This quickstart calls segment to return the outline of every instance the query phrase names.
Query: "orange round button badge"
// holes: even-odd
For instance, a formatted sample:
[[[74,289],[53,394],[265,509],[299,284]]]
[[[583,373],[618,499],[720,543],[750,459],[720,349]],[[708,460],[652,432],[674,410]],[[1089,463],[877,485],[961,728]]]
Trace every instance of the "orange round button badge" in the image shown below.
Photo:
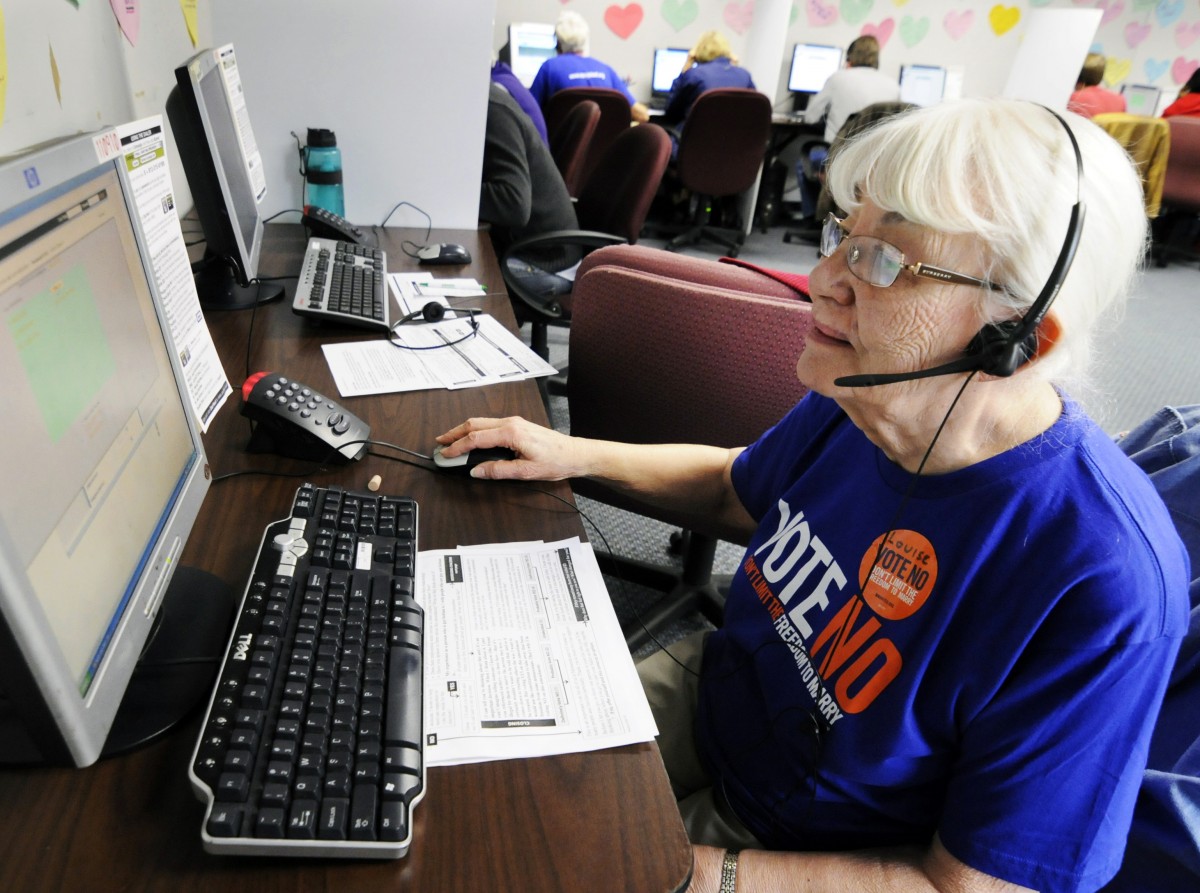
[[[894,530],[887,534],[887,542],[883,544],[884,534],[875,539],[864,555],[859,570],[863,599],[877,615],[886,619],[897,620],[907,618],[921,608],[932,590],[937,578],[937,559],[932,544],[924,535],[912,530]],[[869,571],[871,579],[865,579]]]

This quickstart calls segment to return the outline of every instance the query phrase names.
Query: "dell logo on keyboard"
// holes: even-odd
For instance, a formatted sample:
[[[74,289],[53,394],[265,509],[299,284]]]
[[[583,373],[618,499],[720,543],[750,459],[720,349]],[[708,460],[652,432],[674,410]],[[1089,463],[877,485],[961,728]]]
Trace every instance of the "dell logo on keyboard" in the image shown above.
[[[253,639],[252,634],[247,633],[238,637],[235,646],[235,651],[232,656],[232,660],[243,661],[247,660],[249,655],[249,649]]]

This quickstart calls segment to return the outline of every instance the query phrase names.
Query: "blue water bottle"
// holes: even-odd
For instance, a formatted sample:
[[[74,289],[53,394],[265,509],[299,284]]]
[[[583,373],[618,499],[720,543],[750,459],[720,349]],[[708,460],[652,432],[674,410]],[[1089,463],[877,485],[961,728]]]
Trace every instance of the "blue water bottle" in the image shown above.
[[[345,217],[341,153],[337,146],[335,133],[329,129],[309,128],[307,132],[307,145],[304,151],[304,205],[320,207],[341,217]]]

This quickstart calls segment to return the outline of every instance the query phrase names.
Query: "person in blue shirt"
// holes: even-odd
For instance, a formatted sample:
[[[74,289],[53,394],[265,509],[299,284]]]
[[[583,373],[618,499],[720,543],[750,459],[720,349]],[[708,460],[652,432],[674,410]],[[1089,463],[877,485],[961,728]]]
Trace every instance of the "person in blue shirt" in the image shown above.
[[[756,89],[750,73],[738,65],[728,41],[719,31],[712,30],[704,33],[688,53],[680,74],[673,82],[665,110],[656,123],[669,130],[674,144],[673,151],[677,149],[678,139],[690,109],[700,95],[709,90],[720,88]]]
[[[892,116],[864,132],[833,157],[827,183],[845,218],[827,217],[819,261],[809,276],[812,322],[795,369],[810,392],[778,423],[747,448],[621,443],[571,437],[521,419],[470,419],[437,437],[449,458],[476,448],[507,447],[516,458],[482,463],[471,471],[477,479],[595,479],[711,534],[748,545],[730,585],[722,626],[672,643],[637,666],[659,729],[659,744],[694,851],[694,893],[829,890],[1087,893],[1101,889],[1120,867],[1158,715],[1188,623],[1189,556],[1155,486],[1068,394],[1086,382],[1091,341],[1109,314],[1120,311],[1143,258],[1146,227],[1139,176],[1123,148],[1089,120],[1014,99],[960,99]],[[981,339],[1002,344],[1051,282],[1057,296],[1020,347],[1016,369],[979,364]],[[1079,244],[1064,278],[1053,273],[1072,234]]]
[[[649,108],[636,99],[624,81],[612,67],[588,55],[589,29],[587,22],[580,14],[567,10],[561,13],[556,23],[557,55],[545,61],[539,69],[529,90],[544,110],[550,97],[560,90],[575,87],[595,87],[613,89],[623,93],[630,104],[632,120],[641,124],[649,120]]]

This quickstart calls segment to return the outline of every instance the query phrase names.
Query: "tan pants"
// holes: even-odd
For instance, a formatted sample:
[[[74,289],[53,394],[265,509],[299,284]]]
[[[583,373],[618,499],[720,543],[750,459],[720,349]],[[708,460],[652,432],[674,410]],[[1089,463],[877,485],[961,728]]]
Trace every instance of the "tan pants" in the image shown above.
[[[701,630],[638,662],[637,668],[658,729],[658,743],[689,838],[694,843],[734,849],[761,848],[761,844],[733,813],[723,796],[717,792],[697,753],[694,729],[702,651],[708,633]]]

